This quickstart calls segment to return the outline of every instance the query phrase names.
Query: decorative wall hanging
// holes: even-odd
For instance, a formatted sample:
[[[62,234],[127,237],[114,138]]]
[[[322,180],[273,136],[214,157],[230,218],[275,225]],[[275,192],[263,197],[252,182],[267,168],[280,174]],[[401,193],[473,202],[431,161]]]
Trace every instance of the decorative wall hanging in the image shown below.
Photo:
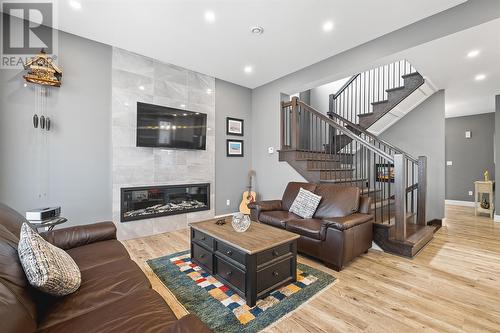
[[[226,154],[227,157],[242,157],[244,156],[243,145],[244,144],[243,140],[237,140],[227,139],[226,142],[227,149]]]
[[[32,126],[36,129],[41,129],[34,134],[34,144],[35,148],[34,165],[36,165],[37,193],[39,204],[45,204],[49,197],[49,178],[50,144],[48,132],[52,129],[53,125],[48,114],[47,105],[47,101],[51,94],[51,87],[61,87],[62,70],[53,62],[53,58],[49,57],[42,48],[41,52],[34,57],[29,59],[24,66],[24,69],[29,71],[22,77],[29,83],[24,84],[25,89],[28,87],[35,92],[35,99],[34,114],[32,118]],[[27,84],[32,82],[33,86]]]
[[[226,134],[228,135],[232,135],[243,136],[244,134],[244,123],[243,119],[240,119],[228,117],[226,119]]]
[[[44,51],[43,48],[40,53],[34,57],[29,59],[24,66],[25,70],[30,70],[27,74],[23,76],[26,81],[37,84],[41,85],[48,86],[60,87],[62,75],[62,71]]]

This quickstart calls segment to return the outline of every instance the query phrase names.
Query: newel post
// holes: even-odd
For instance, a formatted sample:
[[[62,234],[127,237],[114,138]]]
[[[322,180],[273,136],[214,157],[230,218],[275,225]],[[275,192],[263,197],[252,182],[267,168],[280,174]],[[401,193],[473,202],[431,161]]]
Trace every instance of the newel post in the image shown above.
[[[292,107],[291,122],[291,150],[295,150],[299,148],[299,111],[298,97],[293,97],[291,107]]]
[[[395,182],[394,180],[395,190],[394,194],[395,200],[395,234],[396,240],[404,241],[406,237],[406,178],[407,180],[406,173],[407,171],[405,167],[405,156],[402,154],[394,154],[394,162]]]
[[[418,156],[418,179],[417,202],[417,224],[422,225],[427,225],[426,216],[426,203],[427,181],[427,156]]]

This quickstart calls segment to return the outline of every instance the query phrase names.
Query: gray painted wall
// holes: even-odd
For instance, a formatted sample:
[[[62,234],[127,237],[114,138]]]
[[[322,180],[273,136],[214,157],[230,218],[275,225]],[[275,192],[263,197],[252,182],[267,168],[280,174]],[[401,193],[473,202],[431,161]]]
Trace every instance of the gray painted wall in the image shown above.
[[[248,172],[251,168],[252,151],[251,128],[251,90],[247,88],[222,80],[216,79],[215,83],[216,97],[215,95],[216,121],[216,192],[215,209],[216,215],[228,214],[239,211],[239,205],[241,201],[243,192],[248,184]],[[244,136],[230,136],[226,135],[226,117],[240,118],[244,120]],[[233,139],[244,140],[244,157],[226,157],[226,139]],[[226,200],[230,200],[230,206],[226,205]]]
[[[427,211],[426,215],[427,221],[434,219],[440,219],[444,217],[445,183],[445,92],[442,90],[435,93],[400,120],[380,135],[381,138],[396,145],[402,149],[415,157],[422,156],[427,156],[427,198],[426,203]]]
[[[6,203],[22,213],[31,208],[47,205],[61,205],[63,209],[62,214],[69,219],[68,225],[84,224],[102,220],[110,220],[112,216],[111,205],[111,117],[110,109],[111,99],[111,47],[69,34],[59,32],[59,58],[58,63],[64,70],[62,87],[50,89],[47,108],[53,124],[53,130],[42,138],[40,130],[35,130],[32,125],[32,117],[35,107],[35,92],[33,86],[23,87],[22,73],[18,70],[0,70],[0,154],[1,158],[0,171],[0,201]],[[36,157],[38,140],[47,140],[47,152],[43,154],[49,159],[41,164]]]
[[[498,175],[500,174],[500,163],[497,163],[498,159],[500,155],[500,95],[496,95],[495,98],[495,143],[494,147],[495,167],[495,174]],[[500,207],[500,196],[497,189],[495,197],[495,206],[496,208],[495,215],[500,215],[497,212]],[[497,220],[496,216],[494,220]]]
[[[277,154],[271,155],[267,154],[267,147],[272,146],[278,148],[280,143],[279,122],[280,99],[281,93],[293,94],[298,91],[304,91],[328,82],[333,82],[385,62],[396,53],[421,44],[477,25],[499,17],[500,13],[500,1],[481,0],[470,1],[425,19],[329,58],[255,89],[252,95],[253,167],[257,173],[257,190],[263,199],[270,199],[280,197],[285,186],[290,180],[303,180],[303,178],[285,162],[279,162]],[[443,200],[444,198],[444,168],[443,170]]]
[[[63,213],[70,221],[67,225],[87,224],[100,220],[112,220],[112,202],[111,89],[112,47],[59,31],[59,63],[64,71],[62,88],[52,89],[47,108],[53,121],[53,130],[43,138],[38,138],[42,133],[31,126],[35,103],[35,88],[23,88],[22,70],[0,70],[0,179],[0,201],[6,203],[22,213],[31,208],[49,205],[62,205]],[[251,164],[251,90],[228,82],[218,80],[216,89],[217,119],[216,126],[217,174],[215,188],[223,193],[215,198],[216,214],[230,213],[238,210],[241,197],[247,183],[247,174]],[[245,119],[245,158],[226,158],[226,145],[225,120],[226,115]],[[37,162],[34,157],[37,151],[36,142],[47,139],[48,163]],[[226,199],[230,199],[231,205],[226,207]],[[42,177],[45,172],[48,176]]]
[[[470,201],[474,201],[474,196],[469,196],[468,191],[474,191],[474,181],[483,179],[483,174],[485,170],[489,170],[490,179],[495,180],[494,149],[495,113],[486,113],[477,115],[449,118],[446,119],[446,161],[452,161],[453,166],[446,166],[446,199],[453,200]],[[465,131],[471,131],[471,139],[465,138]]]

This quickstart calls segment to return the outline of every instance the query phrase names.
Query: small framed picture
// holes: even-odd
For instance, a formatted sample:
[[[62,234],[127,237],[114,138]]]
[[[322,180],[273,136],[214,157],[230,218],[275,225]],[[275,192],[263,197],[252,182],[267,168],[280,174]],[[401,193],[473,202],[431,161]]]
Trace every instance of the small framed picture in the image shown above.
[[[227,135],[232,135],[243,136],[244,134],[244,120],[235,118],[227,117],[226,120],[226,131]]]
[[[244,143],[243,140],[237,140],[227,139],[227,157],[242,157],[244,156],[244,152],[243,147]]]

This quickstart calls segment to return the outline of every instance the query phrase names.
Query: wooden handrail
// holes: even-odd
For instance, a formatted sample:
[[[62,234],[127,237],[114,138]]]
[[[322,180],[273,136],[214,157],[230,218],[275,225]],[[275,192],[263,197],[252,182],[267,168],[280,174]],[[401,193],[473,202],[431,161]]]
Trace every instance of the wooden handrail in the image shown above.
[[[371,138],[375,141],[379,142],[398,153],[401,154],[405,155],[407,159],[416,164],[418,161],[417,159],[401,149],[376,136],[363,128],[357,124],[356,124],[333,112],[329,112],[328,115],[329,116],[333,117],[343,122],[359,131],[365,135]]]
[[[361,75],[361,73],[359,73],[357,74],[352,76],[337,92],[333,94],[333,98],[336,99],[355,79]]]
[[[327,116],[301,101],[297,97],[293,97],[292,100],[296,99],[296,103],[309,112],[312,113],[319,118],[349,137],[353,140],[382,157],[389,162],[395,162],[392,156],[386,153],[372,144],[363,140],[357,135],[345,127],[338,124]]]

